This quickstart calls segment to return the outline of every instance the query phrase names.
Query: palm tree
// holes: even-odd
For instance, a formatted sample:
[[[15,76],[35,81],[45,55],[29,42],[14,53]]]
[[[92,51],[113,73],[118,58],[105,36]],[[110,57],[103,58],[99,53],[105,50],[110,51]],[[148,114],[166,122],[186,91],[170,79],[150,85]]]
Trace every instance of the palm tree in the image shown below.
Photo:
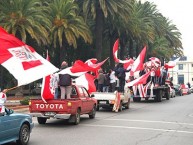
[[[92,17],[95,21],[95,33],[94,31],[95,36],[95,40],[96,58],[99,60],[101,60],[101,56],[103,43],[103,36],[105,20],[110,16],[114,18],[112,19],[114,19],[118,18],[114,16],[117,14],[120,17],[124,17],[125,19],[129,19],[128,18],[127,14],[130,7],[129,2],[130,4],[130,0],[96,0],[89,0],[79,1],[77,0],[78,4],[81,6],[86,19]]]
[[[0,3],[0,11],[1,9],[0,16],[1,14],[0,21],[0,25],[5,28],[8,32],[13,34],[20,39],[25,42],[28,40],[35,40],[36,43],[45,45],[48,44],[48,31],[51,23],[47,17],[47,13],[42,5],[40,0],[1,0]],[[33,39],[28,39],[29,37]]]
[[[79,8],[77,4],[72,0],[53,0],[50,4],[49,6],[50,10],[49,15],[50,13],[50,19],[52,23],[51,34],[51,39],[54,46],[55,47],[59,46],[61,51],[57,51],[61,54],[59,55],[60,63],[63,59],[67,59],[67,50],[69,46],[73,46],[75,49],[77,46],[77,39],[82,37],[84,41],[90,43],[92,42],[92,39],[91,34],[89,28],[82,17],[78,15]]]

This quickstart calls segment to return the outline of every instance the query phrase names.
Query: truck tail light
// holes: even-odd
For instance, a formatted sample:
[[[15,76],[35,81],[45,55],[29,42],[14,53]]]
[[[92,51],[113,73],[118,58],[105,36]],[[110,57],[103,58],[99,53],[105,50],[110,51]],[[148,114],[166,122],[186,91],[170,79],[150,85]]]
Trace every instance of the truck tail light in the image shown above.
[[[115,100],[109,100],[109,104],[115,104]]]
[[[71,107],[72,105],[71,101],[70,103],[69,101],[67,104],[68,107]]]

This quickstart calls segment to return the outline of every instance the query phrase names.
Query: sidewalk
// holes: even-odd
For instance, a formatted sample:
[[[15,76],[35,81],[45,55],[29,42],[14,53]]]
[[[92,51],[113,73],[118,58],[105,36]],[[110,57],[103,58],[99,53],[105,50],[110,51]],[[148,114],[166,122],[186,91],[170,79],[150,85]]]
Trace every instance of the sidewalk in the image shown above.
[[[7,99],[5,105],[7,108],[12,109],[16,112],[22,113],[29,112],[29,105],[22,105],[21,106],[20,101],[24,99],[26,97],[16,97],[12,96],[14,97],[10,96],[12,97],[7,97]]]

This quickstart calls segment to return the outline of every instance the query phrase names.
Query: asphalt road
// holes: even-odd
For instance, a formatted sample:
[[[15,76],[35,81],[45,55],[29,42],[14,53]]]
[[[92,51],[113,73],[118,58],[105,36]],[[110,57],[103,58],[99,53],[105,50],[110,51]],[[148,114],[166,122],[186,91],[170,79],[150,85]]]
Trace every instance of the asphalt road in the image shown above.
[[[130,110],[124,110],[121,112],[116,113],[109,110],[102,110],[97,112],[95,119],[89,119],[87,115],[82,116],[80,124],[75,126],[67,123],[63,120],[54,120],[52,119],[47,121],[47,124],[43,125],[39,125],[36,120],[36,118],[34,118],[35,127],[32,132],[30,140],[29,145],[193,145],[193,94],[183,96],[178,96],[169,100],[162,99],[162,102],[154,102],[153,100],[147,101],[142,101],[138,103],[131,102]]]

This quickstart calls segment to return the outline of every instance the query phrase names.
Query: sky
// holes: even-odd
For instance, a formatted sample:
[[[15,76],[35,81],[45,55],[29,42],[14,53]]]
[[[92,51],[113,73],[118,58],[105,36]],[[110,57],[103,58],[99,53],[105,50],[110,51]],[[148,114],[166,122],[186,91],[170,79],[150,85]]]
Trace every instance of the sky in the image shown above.
[[[142,2],[146,1],[153,2],[156,6],[157,4],[157,8],[162,15],[172,21],[173,24],[176,25],[182,35],[181,36],[182,39],[181,39],[184,50],[184,55],[189,57],[193,57],[193,17],[193,11],[192,4],[193,4],[192,0],[182,0],[184,1],[178,0],[141,0]]]

